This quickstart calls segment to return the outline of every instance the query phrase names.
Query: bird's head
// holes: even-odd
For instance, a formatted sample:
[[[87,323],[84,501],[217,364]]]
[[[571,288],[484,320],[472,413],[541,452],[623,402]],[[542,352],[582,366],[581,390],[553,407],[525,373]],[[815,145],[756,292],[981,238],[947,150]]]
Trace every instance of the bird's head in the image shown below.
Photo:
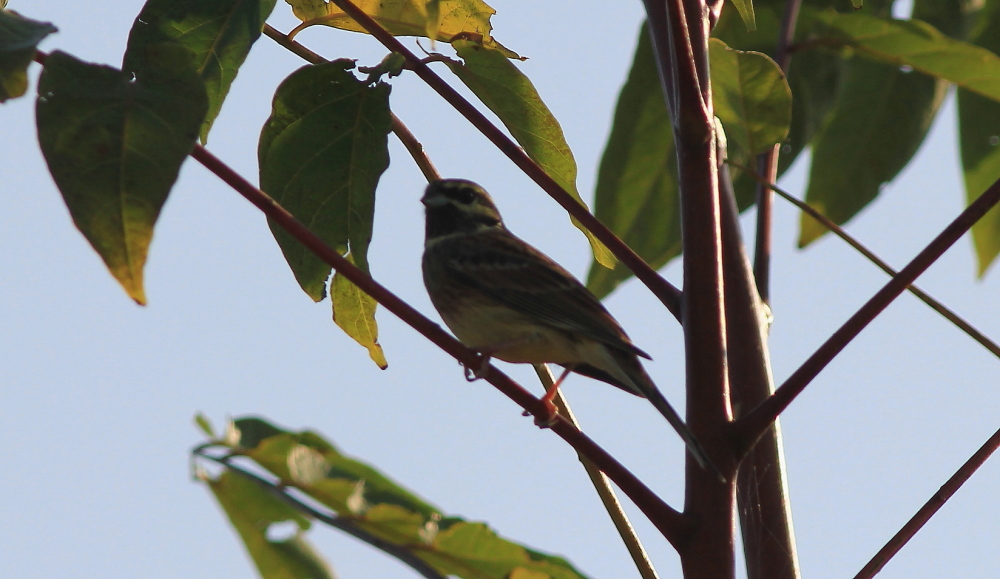
[[[500,214],[488,193],[479,185],[470,181],[458,179],[445,179],[431,182],[427,187],[424,195],[421,200],[426,209],[426,239],[429,240],[448,235],[477,233],[482,230],[504,228]]]

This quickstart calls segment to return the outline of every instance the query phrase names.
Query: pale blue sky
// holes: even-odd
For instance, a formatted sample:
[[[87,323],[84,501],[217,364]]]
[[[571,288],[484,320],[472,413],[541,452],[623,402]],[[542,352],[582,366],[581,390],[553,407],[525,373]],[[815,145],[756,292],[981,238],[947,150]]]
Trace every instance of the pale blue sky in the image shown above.
[[[251,577],[255,574],[237,539],[206,490],[188,477],[188,450],[202,440],[191,419],[200,410],[220,426],[226,417],[257,413],[291,429],[312,428],[451,514],[487,521],[503,535],[568,559],[593,578],[637,576],[572,452],[484,382],[466,383],[457,364],[384,311],[379,322],[390,369],[383,372],[331,323],[328,304],[314,304],[298,289],[259,213],[195,162],[188,161],[160,219],[147,267],[148,307],[139,308],[128,299],[72,224],[37,150],[30,97],[0,106],[0,188],[4,192],[0,236],[0,460],[5,466],[0,482],[0,576],[13,578],[90,577],[112,578]],[[801,566],[807,577],[830,578],[851,576],[998,426],[998,361],[912,297],[903,296],[810,386],[782,417]],[[561,122],[580,166],[579,189],[591,192],[614,102],[628,67],[641,15],[641,3],[600,4],[559,1],[528,3],[495,0],[494,35],[530,60],[521,65]],[[393,80],[392,107],[421,139],[443,175],[476,179],[492,192],[512,229],[583,277],[589,264],[586,244],[553,202],[411,74]],[[779,200],[775,217],[773,365],[779,383],[884,282],[885,276],[833,237],[802,251],[794,249],[798,215]],[[849,229],[900,268],[963,208],[963,197],[955,143],[953,98],[949,99],[929,139],[907,171]],[[986,577],[1000,565],[999,465],[991,461],[882,573],[891,578]],[[648,403],[578,376],[565,389],[585,429],[676,506],[682,501],[681,444]],[[436,320],[418,273],[422,239],[421,176],[394,140],[391,166],[380,185],[371,262],[375,277]],[[256,181],[256,139],[278,82],[303,62],[263,37],[237,79],[207,146],[250,179]],[[65,2],[12,0],[10,7],[60,27],[42,48],[65,50],[87,60],[117,65],[140,1],[115,0],[68,11]],[[649,372],[679,408],[683,373],[680,329],[638,283],[626,283],[607,303],[639,345],[654,356]],[[977,282],[970,242],[965,238],[918,282],[990,335],[1000,336],[996,273]],[[404,567],[334,530],[318,529],[311,535],[342,578],[415,576]],[[326,57],[350,57],[374,65],[386,52],[369,36],[315,28],[298,39]],[[677,557],[638,513],[635,521],[663,578],[680,577]],[[280,1],[270,22],[283,31],[294,25],[286,5]],[[806,164],[801,161],[783,185],[801,195]],[[530,368],[510,368],[512,375],[531,385]],[[676,263],[664,273],[679,284]]]

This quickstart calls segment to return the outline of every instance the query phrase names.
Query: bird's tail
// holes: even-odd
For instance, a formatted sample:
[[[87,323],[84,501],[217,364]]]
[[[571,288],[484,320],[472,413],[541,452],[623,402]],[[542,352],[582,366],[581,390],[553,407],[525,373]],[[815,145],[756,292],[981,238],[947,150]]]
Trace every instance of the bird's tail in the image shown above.
[[[720,470],[710,461],[706,452],[679,415],[655,385],[636,357],[632,356],[617,356],[618,367],[628,380],[631,391],[647,398],[652,404],[664,417],[684,441],[689,451],[701,467],[715,474],[722,483],[726,481]]]
[[[646,397],[676,431],[685,443],[689,451],[701,467],[714,473],[724,483],[725,478],[720,471],[709,459],[705,451],[693,434],[661,392],[653,386],[652,388],[645,388],[643,393]]]

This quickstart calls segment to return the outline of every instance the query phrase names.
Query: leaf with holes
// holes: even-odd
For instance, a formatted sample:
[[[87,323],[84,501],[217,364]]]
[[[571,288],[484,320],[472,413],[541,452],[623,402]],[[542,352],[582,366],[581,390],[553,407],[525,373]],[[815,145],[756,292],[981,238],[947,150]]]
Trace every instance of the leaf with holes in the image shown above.
[[[200,477],[210,489],[232,525],[239,535],[262,577],[286,579],[331,579],[335,577],[328,564],[305,538],[305,532],[310,526],[309,520],[290,506],[255,482],[233,472],[225,471],[217,479],[204,475]],[[293,525],[294,533],[288,538],[268,537],[269,531],[283,524]]]
[[[370,466],[343,455],[330,443],[312,431],[290,432],[256,418],[237,419],[230,428],[236,435],[226,445],[231,452],[251,459],[279,479],[282,486],[301,491],[369,534],[425,562],[444,575],[473,579],[500,579],[542,576],[563,579],[579,579],[585,577],[563,559],[541,553],[500,537],[485,524],[467,521],[456,517],[444,517],[438,509],[421,500]],[[262,520],[279,520],[273,516]]]

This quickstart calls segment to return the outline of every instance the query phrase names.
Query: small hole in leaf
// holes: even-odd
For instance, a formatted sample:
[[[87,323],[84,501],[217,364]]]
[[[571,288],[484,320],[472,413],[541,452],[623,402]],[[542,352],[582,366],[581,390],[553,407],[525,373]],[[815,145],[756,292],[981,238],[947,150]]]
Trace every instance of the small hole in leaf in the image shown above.
[[[908,65],[901,65],[899,68],[900,71],[907,74],[913,72],[913,67]]]
[[[996,135],[993,135],[989,137],[988,141],[991,147],[992,146],[997,146],[1000,142],[1000,136]]]
[[[273,543],[286,542],[294,537],[299,532],[299,527],[294,521],[280,521],[269,525],[265,534],[268,541]]]

